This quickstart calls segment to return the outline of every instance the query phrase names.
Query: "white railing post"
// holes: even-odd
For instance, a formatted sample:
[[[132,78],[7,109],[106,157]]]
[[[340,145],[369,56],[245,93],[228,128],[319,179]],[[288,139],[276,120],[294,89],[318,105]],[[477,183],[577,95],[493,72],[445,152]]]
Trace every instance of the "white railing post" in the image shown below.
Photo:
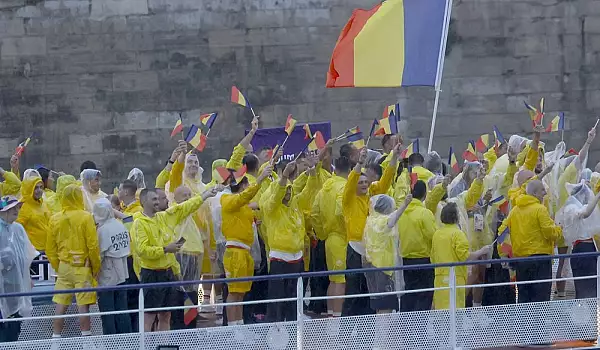
[[[297,342],[297,350],[303,350],[303,340],[304,306],[304,302],[303,298],[304,290],[304,286],[302,277],[299,277],[297,281],[297,338],[296,336]]]
[[[144,330],[145,332],[144,311],[144,299],[143,288],[140,287],[139,291],[138,304],[138,327],[140,340],[139,341],[139,350],[145,350],[145,337]]]
[[[450,269],[449,282],[450,291],[449,289],[450,297],[450,345],[451,349],[457,349],[456,328],[456,274],[455,267],[451,265]]]
[[[597,310],[596,315],[597,321],[596,319],[597,329],[597,344],[600,344],[600,291],[600,256],[597,256],[597,268],[596,275],[597,273],[596,280],[597,286],[596,291],[597,295],[596,300],[597,298]]]

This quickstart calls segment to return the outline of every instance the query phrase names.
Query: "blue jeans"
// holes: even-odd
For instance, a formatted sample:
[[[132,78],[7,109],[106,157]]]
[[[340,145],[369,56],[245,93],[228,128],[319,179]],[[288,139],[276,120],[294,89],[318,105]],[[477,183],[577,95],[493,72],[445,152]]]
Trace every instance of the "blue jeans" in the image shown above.
[[[128,310],[127,299],[127,290],[115,290],[117,291],[99,292],[98,295],[98,304],[100,312],[121,311]],[[132,331],[130,314],[117,314],[115,315],[101,315],[104,336],[105,335],[114,334],[131,333]]]

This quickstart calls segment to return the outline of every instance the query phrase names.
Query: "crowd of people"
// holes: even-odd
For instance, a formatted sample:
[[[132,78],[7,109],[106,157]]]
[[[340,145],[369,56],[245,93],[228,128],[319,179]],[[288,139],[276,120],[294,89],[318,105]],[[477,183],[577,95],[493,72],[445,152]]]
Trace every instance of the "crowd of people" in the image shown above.
[[[594,126],[579,152],[567,151],[563,141],[550,151],[541,140],[542,127],[534,127],[532,140],[514,134],[508,142],[500,141],[455,172],[436,152],[401,157],[406,146],[399,135],[384,135],[379,152],[344,142],[334,156],[334,138],[316,153],[301,154],[293,161],[282,159],[283,148],[253,150],[251,143],[259,125],[256,117],[249,132],[234,148],[230,158],[213,160],[209,183],[196,153],[181,140],[150,189],[141,170],[134,168],[111,195],[101,191],[102,173],[91,160],[82,163],[79,178],[42,167],[19,172],[19,156],[11,157],[11,171],[0,168],[0,311],[3,319],[27,317],[32,308],[31,297],[1,297],[6,293],[31,291],[32,277],[45,267],[31,262],[43,253],[57,274],[54,299],[57,315],[65,314],[74,300],[82,315],[96,302],[101,312],[138,309],[138,289],[68,294],[67,290],[93,287],[283,274],[310,271],[342,271],[369,267],[386,268],[404,265],[458,262],[488,258],[551,255],[555,252],[596,252],[595,234],[600,226],[600,165],[593,170],[586,167],[589,148],[597,134]],[[266,282],[237,282],[143,289],[144,309],[161,309],[145,313],[142,321],[133,313],[101,316],[104,335],[136,332],[141,321],[146,332],[196,327],[199,316],[182,310],[171,311],[167,308],[197,303],[202,311],[223,315],[223,325],[297,320],[296,304],[289,302],[213,308],[213,304],[296,297],[296,279],[271,279]],[[312,296],[340,297],[346,295],[427,289],[449,286],[450,268],[336,274],[305,281]],[[552,278],[551,259],[520,263],[465,266],[455,268],[456,284],[474,286],[455,290],[457,307],[516,303],[514,287],[477,288],[478,283],[509,281],[513,274],[518,282]],[[450,308],[449,289],[402,294],[310,301],[307,314],[333,317]],[[551,297],[552,282],[518,285],[518,302],[548,301]],[[596,258],[572,258],[570,263],[574,277],[596,275]],[[20,322],[0,322],[0,342],[17,341],[20,330]],[[596,278],[575,281],[576,298],[596,297]],[[60,339],[65,319],[53,319],[53,340]],[[80,317],[81,336],[91,336],[90,317]],[[564,284],[557,284],[557,297],[564,297]],[[561,276],[564,264],[561,260],[557,274]]]

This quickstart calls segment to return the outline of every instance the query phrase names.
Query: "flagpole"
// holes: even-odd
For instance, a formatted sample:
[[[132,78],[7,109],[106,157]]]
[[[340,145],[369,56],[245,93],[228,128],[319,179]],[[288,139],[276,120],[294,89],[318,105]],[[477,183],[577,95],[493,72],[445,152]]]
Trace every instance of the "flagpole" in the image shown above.
[[[440,50],[439,54],[435,89],[436,93],[435,97],[432,121],[429,139],[428,148],[428,153],[432,151],[432,147],[437,114],[439,105],[439,101],[441,90],[441,81],[443,73],[443,69],[444,63],[447,40],[453,0],[446,0],[446,7],[444,21],[442,39],[440,45]]]
[[[561,142],[565,141],[564,140],[564,130],[565,129],[561,130]]]
[[[253,117],[255,117],[256,119],[257,116],[254,111],[251,105],[249,106],[253,115]]]

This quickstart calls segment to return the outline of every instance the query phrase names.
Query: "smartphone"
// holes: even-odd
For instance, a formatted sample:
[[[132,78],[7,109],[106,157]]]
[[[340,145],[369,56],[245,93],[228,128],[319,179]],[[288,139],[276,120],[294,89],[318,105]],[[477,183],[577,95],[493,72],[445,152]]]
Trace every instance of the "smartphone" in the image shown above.
[[[180,244],[184,244],[186,241],[187,240],[183,237],[182,237],[175,243]]]

